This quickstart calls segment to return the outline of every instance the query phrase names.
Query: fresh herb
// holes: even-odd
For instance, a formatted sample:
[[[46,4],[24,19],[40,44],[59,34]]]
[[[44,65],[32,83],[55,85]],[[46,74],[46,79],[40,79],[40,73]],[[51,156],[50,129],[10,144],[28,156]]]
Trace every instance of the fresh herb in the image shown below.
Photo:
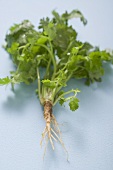
[[[52,148],[54,149],[54,141],[59,141],[62,145],[65,148],[61,138],[61,133],[57,122],[55,117],[52,112],[52,108],[58,101],[62,105],[68,101],[70,110],[75,111],[79,106],[79,101],[76,96],[80,91],[77,89],[71,89],[68,91],[61,90],[66,86],[68,81],[72,78],[79,79],[86,78],[86,84],[89,85],[95,81],[100,82],[102,77],[104,73],[103,62],[113,62],[113,53],[107,52],[106,50],[100,51],[100,48],[94,47],[90,44],[91,43],[78,41],[77,37],[77,33],[75,29],[67,22],[73,18],[79,18],[85,26],[87,22],[81,12],[77,10],[73,10],[72,12],[68,13],[67,11],[60,16],[56,11],[52,11],[53,17],[52,19],[46,18],[41,19],[39,25],[38,30],[36,30],[32,24],[28,20],[24,20],[22,23],[13,25],[10,29],[5,39],[6,41],[5,49],[10,55],[13,62],[16,66],[16,70],[11,72],[11,77],[1,78],[0,80],[0,84],[3,85],[11,83],[14,88],[14,84],[19,84],[22,82],[28,85],[32,84],[36,79],[38,83],[38,87],[36,90],[36,94],[37,94],[41,104],[44,108],[44,117],[46,124],[46,126],[42,134],[41,145],[44,139],[46,139],[46,142],[50,141]],[[43,78],[40,75],[40,69],[45,68],[45,74]]]

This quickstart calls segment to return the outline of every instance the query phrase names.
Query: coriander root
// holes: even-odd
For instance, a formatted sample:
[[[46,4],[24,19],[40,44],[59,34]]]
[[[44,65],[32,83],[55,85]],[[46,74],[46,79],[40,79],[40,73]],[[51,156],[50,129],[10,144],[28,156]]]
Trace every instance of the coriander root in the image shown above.
[[[58,141],[63,145],[64,145],[61,138],[61,133],[57,122],[55,117],[52,113],[52,105],[51,101],[45,101],[44,104],[44,117],[46,124],[46,126],[42,134],[42,139],[40,144],[42,145],[43,139],[46,138],[47,138],[46,140],[48,141],[49,140],[51,144],[53,150],[54,150],[54,146],[53,139],[54,141]]]
[[[40,143],[42,147],[42,143],[44,139],[46,140],[46,144],[44,154],[45,155],[46,150],[48,142],[49,141],[50,141],[53,151],[54,149],[54,144],[53,140],[54,141],[58,142],[59,141],[66,152],[68,154],[63,142],[61,136],[61,132],[59,128],[58,122],[57,122],[55,117],[52,112],[52,102],[48,100],[44,102],[44,117],[46,124],[46,126],[42,134],[42,138]]]

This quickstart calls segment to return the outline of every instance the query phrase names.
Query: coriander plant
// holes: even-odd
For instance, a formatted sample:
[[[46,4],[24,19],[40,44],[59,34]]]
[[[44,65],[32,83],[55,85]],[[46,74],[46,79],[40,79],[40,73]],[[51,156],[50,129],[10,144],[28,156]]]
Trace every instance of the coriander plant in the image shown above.
[[[87,21],[84,17],[81,12],[77,10],[73,10],[72,12],[68,13],[67,11],[60,16],[56,11],[52,11],[53,19],[45,18],[41,19],[37,31],[33,26],[30,21],[26,20],[19,24],[14,24],[9,30],[5,38],[6,44],[4,48],[10,55],[13,62],[17,69],[10,72],[11,76],[10,77],[2,78],[0,80],[0,85],[4,85],[11,84],[13,89],[15,84],[26,83],[24,84],[30,85],[37,79],[37,86],[36,93],[39,99],[41,104],[44,108],[44,117],[46,124],[45,128],[42,134],[41,145],[44,139],[46,140],[46,144],[45,151],[49,140],[53,149],[54,149],[54,141],[59,141],[65,149],[63,142],[61,138],[61,133],[58,124],[54,115],[51,110],[58,101],[62,105],[68,101],[70,110],[75,111],[79,106],[79,100],[76,96],[81,91],[78,89],[71,89],[68,91],[61,90],[66,86],[68,81],[72,78],[79,79],[86,79],[86,84],[89,85],[95,81],[100,82],[102,77],[104,73],[103,62],[113,62],[113,53],[105,50],[101,50],[97,47],[93,47],[90,43],[86,42],[82,42],[77,39],[77,33],[75,29],[67,22],[73,18],[79,18],[85,26]],[[44,77],[40,77],[40,69],[45,68],[45,73]]]

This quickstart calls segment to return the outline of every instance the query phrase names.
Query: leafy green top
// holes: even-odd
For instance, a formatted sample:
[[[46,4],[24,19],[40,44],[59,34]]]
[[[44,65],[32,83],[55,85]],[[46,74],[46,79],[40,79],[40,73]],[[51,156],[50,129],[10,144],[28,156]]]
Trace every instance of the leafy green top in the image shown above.
[[[72,12],[68,13],[67,11],[60,16],[56,11],[52,11],[53,17],[52,19],[46,18],[41,19],[39,25],[37,32],[34,27],[28,20],[24,20],[21,24],[16,24],[10,28],[9,32],[6,36],[6,41],[5,50],[10,54],[13,61],[16,66],[16,70],[11,72],[11,78],[7,77],[0,80],[1,85],[12,83],[12,85],[23,82],[29,84],[38,79],[38,95],[42,105],[45,100],[51,100],[54,106],[58,101],[62,105],[64,102],[70,100],[69,105],[71,110],[73,111],[77,109],[79,100],[75,97],[79,91],[78,89],[74,90],[73,89],[67,92],[61,91],[62,87],[66,86],[69,79],[73,77],[78,79],[85,78],[88,85],[92,82],[97,81],[101,81],[101,77],[104,73],[103,62],[109,61],[113,61],[113,55],[105,50],[101,51],[97,47],[93,47],[90,43],[86,42],[82,42],[77,40],[77,32],[72,26],[68,24],[68,21],[73,18],[79,18],[85,26],[87,22],[81,12],[77,10],[73,10]],[[45,75],[40,82],[40,70],[41,66],[46,68]],[[73,96],[65,97],[65,95],[69,94],[73,92]]]

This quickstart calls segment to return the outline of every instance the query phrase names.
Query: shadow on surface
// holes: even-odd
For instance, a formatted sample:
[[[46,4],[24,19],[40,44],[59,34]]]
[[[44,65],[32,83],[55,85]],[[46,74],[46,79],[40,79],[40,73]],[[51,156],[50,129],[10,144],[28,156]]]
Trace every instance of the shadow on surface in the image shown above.
[[[99,85],[98,86],[99,90],[110,90],[110,88],[113,88],[113,65],[110,64],[110,63],[106,63],[104,64],[105,74],[102,78],[102,82],[97,84]]]
[[[36,84],[37,83],[34,83],[29,86],[22,83],[20,85],[16,86],[16,87],[13,93],[14,93],[14,94],[7,97],[7,101],[3,103],[3,106],[5,110],[6,108],[9,112],[14,111],[17,113],[17,112],[21,113],[21,111],[30,101],[30,100],[34,99],[35,95],[35,91],[37,87]]]

